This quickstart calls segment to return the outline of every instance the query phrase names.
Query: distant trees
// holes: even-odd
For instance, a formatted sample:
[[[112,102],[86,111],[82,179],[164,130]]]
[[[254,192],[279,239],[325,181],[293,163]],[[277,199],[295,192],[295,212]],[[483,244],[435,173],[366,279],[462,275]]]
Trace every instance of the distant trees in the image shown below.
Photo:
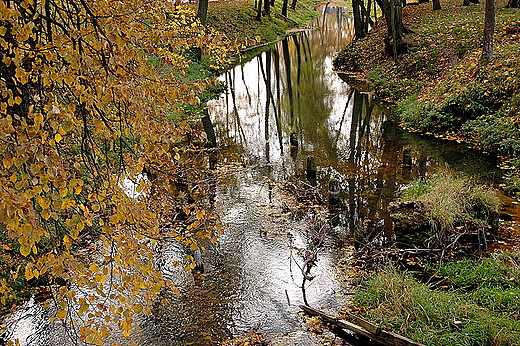
[[[404,25],[402,19],[402,10],[404,2],[400,0],[375,0],[383,13],[386,20],[387,28],[387,36],[385,39],[385,44],[387,52],[396,60],[399,54],[407,51],[407,45],[404,39],[404,34],[411,32]],[[372,1],[368,0],[366,7],[364,0],[353,0],[352,4],[353,8],[354,26],[356,38],[362,38],[366,36],[370,28],[375,23],[371,17],[371,11]],[[376,12],[374,3],[374,13]]]
[[[275,0],[255,0],[256,17],[255,15],[256,21],[261,21],[263,16],[271,16],[271,9],[275,4]],[[289,5],[289,0],[283,0],[282,5],[281,13],[280,13],[282,17],[287,17],[288,13],[287,13]],[[297,0],[292,0],[291,5],[291,9],[295,11]]]
[[[465,6],[469,6],[471,2],[472,3],[478,4],[479,2],[479,0],[463,0],[463,5]]]
[[[405,34],[410,32],[403,23],[402,16],[402,11],[404,3],[400,0],[376,0],[385,18],[387,26],[387,36],[385,40],[385,47],[387,52],[392,56],[394,60],[401,54],[407,51],[408,47],[404,37]],[[483,61],[489,61],[493,55],[493,41],[495,22],[495,0],[486,0],[483,48],[481,59]],[[352,0],[355,33],[357,38],[362,38],[367,35],[369,28],[373,23],[370,17],[370,0],[368,2],[368,11],[363,0]],[[507,7],[516,7],[520,6],[520,0],[509,0]],[[441,9],[440,0],[433,0],[433,10],[437,10]],[[480,0],[464,0],[463,5],[468,5],[472,2],[477,4]]]

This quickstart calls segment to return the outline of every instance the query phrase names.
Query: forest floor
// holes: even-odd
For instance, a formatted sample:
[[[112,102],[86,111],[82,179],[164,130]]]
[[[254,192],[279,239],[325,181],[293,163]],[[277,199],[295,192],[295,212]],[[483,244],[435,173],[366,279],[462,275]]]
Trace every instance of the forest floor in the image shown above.
[[[480,61],[483,32],[484,3],[462,6],[462,0],[442,0],[442,10],[433,11],[431,3],[406,6],[403,11],[405,25],[414,32],[405,36],[409,48],[407,53],[401,55],[395,63],[385,51],[386,23],[380,18],[369,35],[356,41],[339,54],[335,63],[338,71],[347,72],[346,76],[361,83],[379,98],[393,104],[402,126],[410,130],[462,141],[498,157],[506,169],[520,166],[520,54],[520,9],[505,8],[506,0],[498,0],[496,6],[496,24],[493,61],[485,64]],[[510,186],[514,192],[519,192],[518,174],[512,170]]]

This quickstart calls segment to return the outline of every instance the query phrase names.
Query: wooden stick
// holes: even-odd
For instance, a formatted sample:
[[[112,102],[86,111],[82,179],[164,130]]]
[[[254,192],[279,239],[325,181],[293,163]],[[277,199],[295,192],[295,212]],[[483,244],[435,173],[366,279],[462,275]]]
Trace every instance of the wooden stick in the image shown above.
[[[349,330],[357,334],[362,335],[387,346],[427,346],[395,333],[383,329],[361,318],[350,313],[346,313],[347,317],[350,321],[342,320],[306,305],[300,305],[300,308],[312,316],[318,316],[327,322],[331,323],[337,327]]]

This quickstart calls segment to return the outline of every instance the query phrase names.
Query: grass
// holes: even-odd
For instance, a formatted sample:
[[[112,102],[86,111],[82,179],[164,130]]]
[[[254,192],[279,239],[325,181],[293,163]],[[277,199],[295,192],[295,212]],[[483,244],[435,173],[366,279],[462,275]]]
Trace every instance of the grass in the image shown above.
[[[296,10],[288,9],[288,20],[280,16],[282,3],[281,0],[275,1],[275,5],[271,9],[271,16],[263,17],[261,23],[255,20],[256,12],[253,1],[233,0],[224,0],[226,1],[210,2],[208,11],[207,24],[228,37],[231,41],[255,43],[255,44],[269,42],[276,40],[286,34],[286,31],[295,27],[303,27],[308,24],[320,14],[315,9],[318,5],[324,2],[320,0],[298,0]]]
[[[406,274],[390,269],[374,274],[363,289],[355,295],[355,305],[364,312],[364,317],[393,331],[430,346],[463,346],[520,345],[520,280],[519,259],[518,255],[507,254],[477,261],[469,260],[450,262],[438,267],[438,273],[449,280],[465,287],[464,289],[435,289],[418,282]]]
[[[442,10],[432,12],[431,3],[409,6],[403,10],[405,25],[415,32],[406,36],[409,46],[409,52],[402,55],[396,64],[384,51],[383,39],[386,35],[385,23],[381,19],[370,35],[345,49],[336,60],[336,65],[354,68],[363,73],[370,88],[381,98],[395,103],[403,126],[416,131],[440,134],[463,140],[487,152],[512,158],[520,158],[520,97],[520,25],[518,21],[518,9],[505,8],[506,0],[498,0],[496,7],[495,57],[489,64],[481,64],[480,59],[484,11],[484,3],[462,7],[460,0],[442,0]]]
[[[494,190],[484,185],[475,182],[466,176],[462,175],[455,175],[449,172],[446,172],[433,176],[428,182],[421,179],[413,181],[406,189],[402,190],[398,198],[399,201],[415,200],[423,202],[426,206],[426,216],[432,226],[440,238],[457,227],[464,225],[486,225],[497,226],[497,217],[501,203]]]
[[[209,3],[207,26],[219,33],[227,40],[232,52],[236,52],[233,47],[245,48],[267,42],[273,41],[285,36],[288,30],[300,26],[305,26],[320,14],[315,10],[318,5],[324,3],[320,0],[301,0],[297,3],[296,10],[288,10],[288,19],[280,16],[282,1],[277,1],[271,9],[271,15],[262,17],[262,22],[255,21],[256,13],[253,1],[235,0],[224,0]],[[149,65],[158,71],[158,75],[169,75],[175,72],[181,82],[190,82],[214,78],[230,65],[223,66],[219,69],[214,68],[212,58],[201,53],[200,49],[192,48],[178,53],[187,60],[187,65],[182,74],[175,70],[171,64],[158,56],[147,55]],[[176,104],[172,105],[168,118],[175,123],[188,120],[193,120],[195,124],[204,114],[204,109],[208,100],[216,97],[224,91],[224,85],[216,80],[215,85],[209,84],[205,91],[196,95],[199,101],[195,104]],[[185,4],[196,12],[198,3]]]

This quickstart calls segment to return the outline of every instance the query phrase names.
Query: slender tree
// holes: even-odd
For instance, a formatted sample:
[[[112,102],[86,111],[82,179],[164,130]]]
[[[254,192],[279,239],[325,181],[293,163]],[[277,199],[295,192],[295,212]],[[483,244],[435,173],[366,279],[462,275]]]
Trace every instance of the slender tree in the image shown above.
[[[508,0],[508,3],[506,7],[509,8],[520,8],[520,0]]]
[[[441,8],[440,0],[433,0],[433,10],[440,10]]]
[[[483,47],[481,59],[484,62],[488,62],[492,59],[493,55],[493,46],[495,23],[495,0],[486,0],[485,11],[484,33],[483,38]]]
[[[264,16],[270,16],[271,6],[271,1],[269,0],[264,0]]]
[[[363,38],[367,36],[368,30],[368,24],[369,16],[368,12],[365,7],[363,0],[353,0],[352,3],[353,9],[354,23],[354,27],[356,38]]]
[[[197,16],[202,24],[205,25],[206,23],[208,8],[209,0],[199,0],[198,10],[197,12]]]
[[[282,16],[287,17],[288,4],[289,0],[283,0],[282,6],[281,13]]]
[[[257,8],[256,19],[257,21],[261,22],[262,20],[262,10],[263,4],[262,0],[258,0]],[[265,0],[263,1],[267,1],[269,0]]]

